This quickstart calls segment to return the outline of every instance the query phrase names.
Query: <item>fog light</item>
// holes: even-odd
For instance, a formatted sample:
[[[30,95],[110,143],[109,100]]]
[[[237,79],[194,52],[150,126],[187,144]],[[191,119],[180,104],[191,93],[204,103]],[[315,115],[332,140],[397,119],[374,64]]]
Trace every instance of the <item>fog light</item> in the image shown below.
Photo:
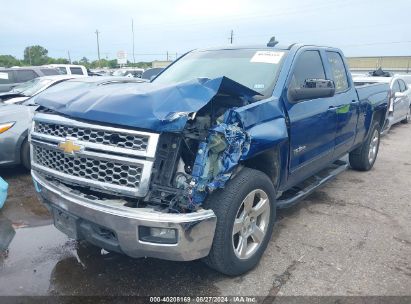
[[[176,229],[169,228],[149,227],[143,226],[139,226],[139,240],[146,242],[156,243],[169,244],[176,244],[177,242],[177,233]]]

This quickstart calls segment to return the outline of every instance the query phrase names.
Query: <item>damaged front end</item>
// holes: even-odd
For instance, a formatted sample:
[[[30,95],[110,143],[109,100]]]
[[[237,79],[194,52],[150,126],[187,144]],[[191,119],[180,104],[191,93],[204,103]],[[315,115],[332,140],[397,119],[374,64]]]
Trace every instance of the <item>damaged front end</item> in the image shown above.
[[[78,128],[85,119],[87,129],[91,129],[91,134],[95,134],[93,129],[99,128],[100,130],[115,129],[103,142],[119,147],[112,151],[137,156],[137,163],[141,163],[140,169],[128,159],[127,170],[132,170],[140,179],[137,184],[136,195],[129,195],[135,190],[127,188],[128,193],[115,190],[131,185],[129,172],[113,172],[112,178],[120,177],[119,183],[110,177],[108,185],[99,187],[100,174],[111,172],[109,168],[88,173],[78,179],[70,175],[77,174],[64,167],[68,174],[62,176],[53,163],[45,162],[39,166],[34,163],[34,169],[45,170],[47,174],[53,173],[61,182],[73,185],[81,191],[100,198],[105,196],[108,198],[123,193],[128,202],[127,206],[136,208],[153,207],[168,213],[184,213],[198,210],[209,193],[224,186],[249,151],[251,139],[244,127],[241,117],[236,110],[253,102],[256,95],[260,94],[226,77],[220,77],[213,79],[201,78],[186,82],[170,85],[157,85],[153,83],[133,85],[125,85],[69,91],[56,95],[45,93],[36,101],[40,106],[40,111],[56,113],[70,118],[59,118],[63,124],[69,123],[72,127],[60,126],[54,122],[45,121],[46,129],[38,128],[36,121],[34,136],[47,141],[52,136],[58,135],[55,139],[58,144],[60,138],[64,138],[63,144],[79,145],[82,155],[89,156],[84,162],[92,161],[94,151],[104,149],[97,139],[93,139],[87,134],[78,134]],[[129,135],[121,135],[113,125],[125,126],[142,131],[127,131],[121,128],[122,132],[137,132],[142,136],[137,147],[127,145]],[[54,157],[54,152],[43,152],[43,148],[56,148],[49,146],[44,147],[44,142],[35,143],[35,153],[47,153],[48,157]],[[64,153],[62,157],[76,166],[78,158],[80,167],[82,160],[78,155]],[[145,149],[144,142],[148,138],[148,143],[155,143],[155,147],[150,148],[145,152],[132,152],[132,148]],[[111,192],[107,189],[114,189],[117,193]],[[95,127],[88,122],[96,122]],[[98,141],[90,144],[90,140]],[[79,182],[83,177],[84,183]],[[44,136],[43,131],[48,133]]]
[[[215,190],[224,187],[225,183],[229,180],[241,161],[249,153],[251,138],[245,130],[239,117],[235,111],[236,108],[246,105],[252,102],[251,96],[232,96],[218,92],[202,109],[187,116],[189,118],[182,133],[161,133],[154,166],[150,194],[145,200],[167,205],[170,212],[188,212],[198,210],[208,195]]]
[[[167,204],[171,211],[183,212],[196,210],[202,205],[208,194],[219,188],[223,188],[225,184],[231,177],[241,159],[247,155],[250,145],[250,137],[242,127],[241,123],[233,109],[229,109],[211,125],[210,116],[206,118],[208,123],[204,124],[205,116],[199,116],[188,123],[187,127],[179,137],[173,134],[162,134],[160,138],[160,145],[155,164],[149,200]],[[176,152],[164,151],[162,147]],[[168,140],[168,145],[162,142]]]

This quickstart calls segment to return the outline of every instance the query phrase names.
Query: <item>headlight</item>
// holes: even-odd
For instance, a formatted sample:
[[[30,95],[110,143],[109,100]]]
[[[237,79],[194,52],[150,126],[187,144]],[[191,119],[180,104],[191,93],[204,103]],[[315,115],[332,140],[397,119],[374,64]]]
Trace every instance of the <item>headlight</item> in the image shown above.
[[[13,127],[13,124],[14,126],[15,122],[7,122],[9,123],[4,123],[0,124],[0,134],[1,134]]]

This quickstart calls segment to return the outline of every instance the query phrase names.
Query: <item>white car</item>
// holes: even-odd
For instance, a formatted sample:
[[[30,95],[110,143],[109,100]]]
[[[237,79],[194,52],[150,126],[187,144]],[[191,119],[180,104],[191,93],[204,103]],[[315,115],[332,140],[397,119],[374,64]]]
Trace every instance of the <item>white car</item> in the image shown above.
[[[409,85],[404,81],[400,75],[396,75],[391,77],[377,76],[379,77],[372,76],[368,76],[354,77],[353,80],[356,85],[360,85],[376,83],[389,83],[391,90],[390,102],[388,110],[387,120],[383,132],[386,133],[391,127],[393,125],[399,122],[406,123],[410,122],[410,111],[411,93],[411,89]]]
[[[68,75],[79,75],[88,76],[88,73],[86,68],[82,65],[62,64],[51,64],[46,66],[57,69],[61,74]]]
[[[30,98],[38,94],[48,88],[56,84],[66,80],[76,78],[80,78],[84,76],[78,75],[54,75],[52,76],[48,76],[38,77],[29,81],[23,83],[13,88],[10,92],[0,93],[0,103],[9,104],[17,104],[21,103]]]

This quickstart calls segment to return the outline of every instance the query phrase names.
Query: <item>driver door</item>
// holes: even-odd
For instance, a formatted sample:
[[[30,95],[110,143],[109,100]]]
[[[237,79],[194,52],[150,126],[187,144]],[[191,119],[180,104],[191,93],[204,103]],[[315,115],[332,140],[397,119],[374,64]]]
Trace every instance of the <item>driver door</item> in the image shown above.
[[[326,97],[306,99],[295,102],[290,100],[289,94],[283,99],[287,99],[285,103],[289,117],[290,156],[289,165],[289,175],[288,184],[295,184],[304,179],[310,176],[324,167],[332,158],[335,145],[335,141],[337,120],[336,112],[333,107],[333,101],[332,97]],[[325,71],[321,55],[318,50],[307,50],[300,53],[296,60],[289,80],[288,91],[296,87],[300,88],[304,86],[307,79],[326,79]]]

